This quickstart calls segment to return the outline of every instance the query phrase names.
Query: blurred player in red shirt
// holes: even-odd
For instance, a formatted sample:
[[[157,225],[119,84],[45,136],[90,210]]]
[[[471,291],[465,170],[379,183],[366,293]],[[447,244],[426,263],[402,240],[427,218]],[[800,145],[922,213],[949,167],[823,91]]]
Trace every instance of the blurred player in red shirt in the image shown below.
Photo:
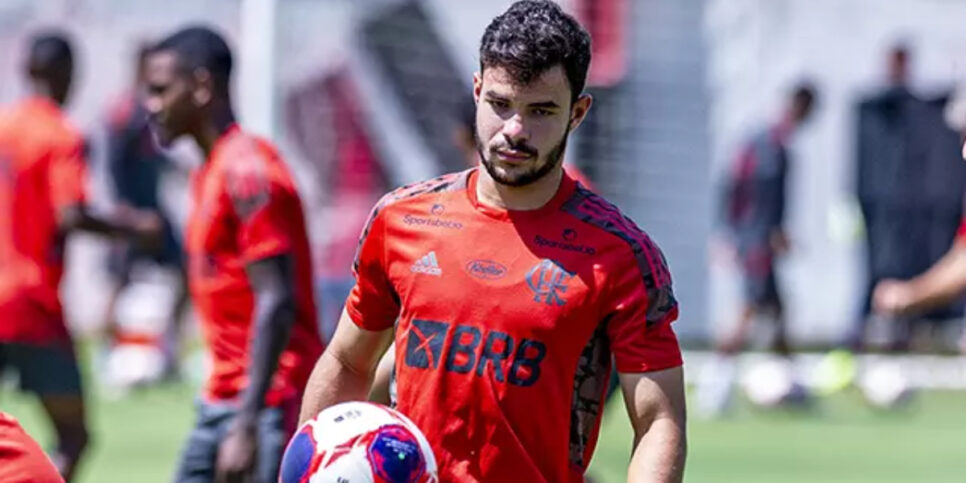
[[[218,34],[204,27],[190,27],[174,33],[155,46],[147,59],[145,105],[161,145],[167,145],[180,136],[190,136],[208,157],[192,178],[193,204],[186,232],[189,290],[198,314],[214,367],[201,397],[197,423],[187,442],[175,480],[179,482],[243,481],[275,482],[284,445],[295,428],[295,413],[313,362],[323,350],[316,322],[316,308],[312,297],[311,260],[301,203],[292,179],[277,151],[269,142],[244,132],[236,123],[228,90],[233,58],[227,44]]]
[[[32,38],[25,64],[32,96],[0,111],[0,372],[10,370],[18,373],[21,388],[37,395],[51,420],[57,437],[56,451],[53,458],[65,479],[70,479],[88,441],[80,377],[71,337],[66,326],[58,291],[64,268],[65,236],[74,228],[135,239],[144,246],[151,246],[158,236],[159,224],[155,217],[134,212],[122,220],[91,215],[85,208],[86,169],[83,157],[83,139],[61,110],[69,93],[73,72],[73,53],[67,38],[59,33],[41,33]]]
[[[7,483],[60,483],[64,481],[40,447],[20,426],[16,419],[6,413],[0,412],[0,481]]]
[[[659,248],[615,206],[576,183],[560,166],[569,133],[579,125],[591,106],[591,98],[582,92],[590,59],[590,38],[577,22],[550,1],[519,1],[487,27],[480,48],[481,70],[475,77],[476,135],[481,167],[407,186],[385,196],[373,210],[362,236],[354,268],[356,280],[331,345],[316,364],[302,407],[302,421],[335,403],[366,398],[377,361],[394,337],[398,408],[425,431],[440,465],[440,481],[582,481],[596,443],[612,358],[616,363],[635,434],[635,449],[628,473],[629,481],[680,481],[685,459],[685,414],[681,354],[671,324],[679,315],[667,266]]]

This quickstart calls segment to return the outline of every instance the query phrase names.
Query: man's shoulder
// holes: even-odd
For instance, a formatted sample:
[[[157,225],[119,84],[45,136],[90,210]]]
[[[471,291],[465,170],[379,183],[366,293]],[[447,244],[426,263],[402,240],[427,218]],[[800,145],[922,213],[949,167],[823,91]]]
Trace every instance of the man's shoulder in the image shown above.
[[[287,166],[282,159],[276,147],[268,140],[246,132],[239,131],[230,136],[212,155],[211,167],[227,185],[238,184],[250,185],[254,184],[279,185],[286,188],[294,188],[294,181]]]
[[[421,204],[450,193],[466,190],[468,177],[472,170],[466,171],[451,173],[399,187],[385,194],[376,204],[373,210],[373,217],[380,213],[398,210],[403,210],[416,204]]]
[[[644,272],[666,272],[663,254],[651,237],[616,205],[603,196],[579,185],[569,200],[562,205],[561,211],[570,217],[579,221],[581,226],[588,230],[588,239],[596,241],[596,256],[608,259],[619,265],[636,262]],[[665,273],[654,273],[655,276],[666,277]]]
[[[82,146],[83,140],[82,134],[63,112],[51,102],[34,99],[29,99],[12,105],[0,110],[0,130],[4,131],[9,139],[30,143],[39,147],[63,149],[76,149]]]
[[[237,128],[237,130],[227,135],[223,142],[218,146],[212,156],[212,161],[219,169],[228,171],[236,169],[243,170],[253,165],[264,165],[271,161],[280,160],[277,148],[268,140]]]

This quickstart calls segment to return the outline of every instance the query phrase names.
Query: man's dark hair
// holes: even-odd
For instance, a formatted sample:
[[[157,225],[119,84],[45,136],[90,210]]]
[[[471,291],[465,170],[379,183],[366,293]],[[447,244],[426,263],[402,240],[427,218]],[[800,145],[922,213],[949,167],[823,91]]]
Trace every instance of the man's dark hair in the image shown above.
[[[792,98],[795,103],[804,106],[812,106],[817,96],[817,92],[816,89],[812,83],[808,81],[802,81],[796,85],[792,93]]]
[[[178,58],[179,66],[187,73],[191,73],[200,68],[204,68],[210,73],[216,90],[227,93],[232,66],[232,57],[230,49],[224,39],[210,28],[201,26],[192,26],[178,31],[157,43],[151,51],[155,52],[170,51],[175,53]]]
[[[73,53],[69,39],[65,33],[57,31],[46,31],[36,34],[31,38],[27,62],[28,73],[31,77],[50,80],[54,76],[69,74],[73,66]]]
[[[528,84],[544,72],[559,64],[563,67],[572,92],[572,101],[576,100],[583,90],[591,58],[591,40],[589,35],[572,16],[567,14],[554,2],[543,0],[522,0],[515,3],[504,13],[493,20],[486,29],[481,41],[480,52],[481,71],[486,68],[499,67],[506,69],[511,76],[523,85]]]

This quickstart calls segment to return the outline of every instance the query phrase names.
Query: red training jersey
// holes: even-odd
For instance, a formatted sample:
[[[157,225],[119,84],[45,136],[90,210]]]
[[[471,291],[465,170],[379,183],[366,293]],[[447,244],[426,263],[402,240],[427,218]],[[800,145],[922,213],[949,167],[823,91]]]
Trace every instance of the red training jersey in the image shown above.
[[[68,121],[58,106],[45,98],[32,98],[0,112],[0,342],[47,343],[66,340],[69,336],[64,321],[58,292],[64,265],[64,238],[58,227],[59,211],[68,206],[83,202],[86,175],[83,157],[83,138]]]
[[[266,141],[247,134],[234,125],[215,144],[206,163],[194,174],[193,185],[194,205],[187,226],[186,246],[189,262],[188,274],[191,296],[199,315],[213,365],[205,391],[206,398],[217,401],[236,398],[247,385],[250,346],[254,324],[254,297],[246,272],[246,265],[256,261],[285,253],[292,254],[295,263],[296,319],[288,345],[283,352],[266,398],[266,405],[274,406],[301,396],[311,370],[323,347],[317,328],[312,286],[312,265],[301,202],[288,170],[275,149]]]
[[[14,417],[0,411],[0,481],[7,483],[63,483],[63,480],[52,463],[40,447],[21,427]]]
[[[658,247],[614,206],[565,175],[556,195],[543,208],[531,211],[508,211],[481,204],[476,197],[477,169],[404,187],[384,196],[372,212],[354,266],[357,281],[347,301],[346,312],[364,330],[384,330],[395,326],[397,406],[425,432],[439,461],[441,481],[581,482],[595,446],[613,358],[620,373],[641,373],[682,365],[680,349],[670,324],[679,314],[666,264]]]

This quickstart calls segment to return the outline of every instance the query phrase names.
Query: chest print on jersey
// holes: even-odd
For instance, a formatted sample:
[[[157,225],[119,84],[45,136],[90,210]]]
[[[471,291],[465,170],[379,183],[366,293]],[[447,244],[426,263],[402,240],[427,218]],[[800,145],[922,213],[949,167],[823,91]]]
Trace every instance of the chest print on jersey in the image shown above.
[[[413,263],[410,268],[410,272],[429,275],[438,277],[442,275],[442,270],[440,269],[435,251],[431,251]]]
[[[465,269],[468,274],[476,278],[483,280],[498,280],[503,278],[507,275],[508,271],[507,267],[499,262],[487,259],[475,259],[465,264]]]
[[[536,234],[533,239],[533,243],[540,247],[579,253],[586,255],[595,255],[597,250],[594,246],[588,245],[583,243],[578,240],[578,232],[572,228],[566,228],[558,235],[548,235]]]
[[[534,292],[534,301],[548,305],[562,306],[567,303],[563,296],[567,291],[569,285],[575,274],[564,269],[556,262],[550,259],[543,259],[530,269],[526,277],[527,286]]]

